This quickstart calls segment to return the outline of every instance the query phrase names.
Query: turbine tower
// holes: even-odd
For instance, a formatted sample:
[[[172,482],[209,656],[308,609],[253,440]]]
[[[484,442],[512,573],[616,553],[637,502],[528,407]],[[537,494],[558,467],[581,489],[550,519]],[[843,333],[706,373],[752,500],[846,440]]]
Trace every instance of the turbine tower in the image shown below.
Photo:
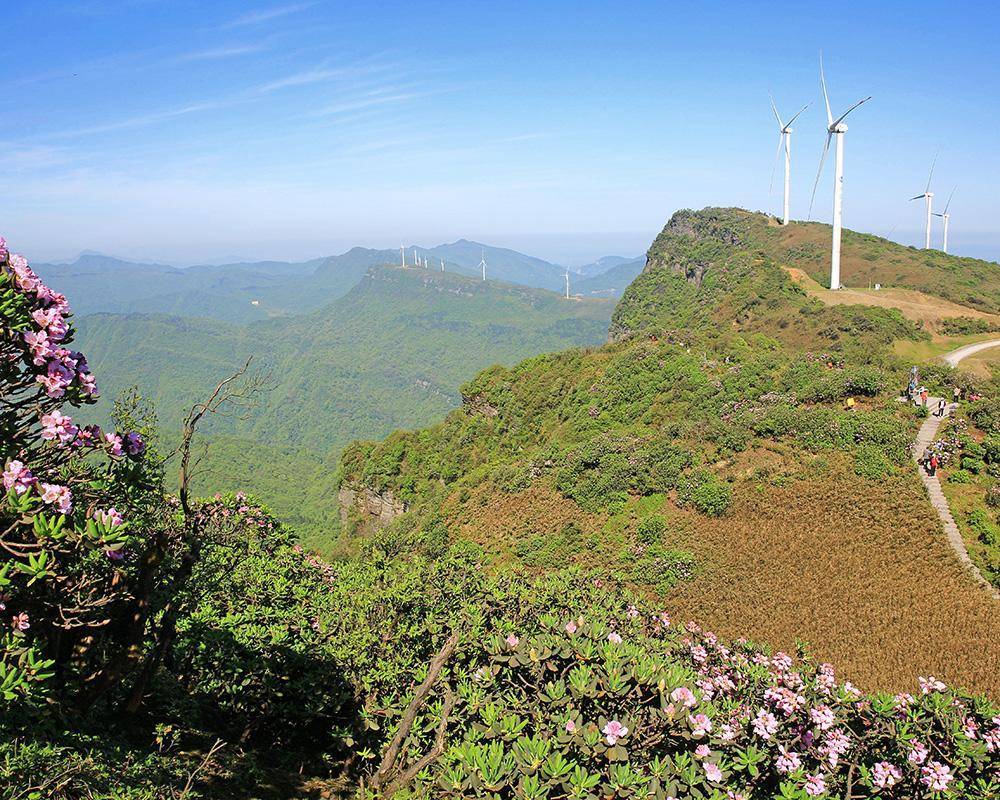
[[[405,248],[401,243],[400,251],[401,249],[401,256],[402,268],[406,268],[405,252]]]
[[[955,191],[955,186],[949,196],[944,209],[943,213],[939,213],[935,212],[934,215],[942,218],[943,222],[943,244],[942,251],[947,254],[948,250],[948,232],[950,216],[948,210],[950,206],[950,203]]]
[[[769,194],[773,186],[774,171],[777,165],[777,161],[783,146],[785,151],[783,211],[782,225],[788,225],[789,221],[790,195],[790,152],[791,134],[793,130],[790,126],[801,113],[808,108],[809,103],[786,122],[782,122],[774,101],[771,95],[771,107],[779,126],[779,138],[775,161],[775,166],[772,170]]]
[[[570,280],[568,267],[565,272],[565,298],[570,300]]]
[[[485,257],[485,251],[483,248],[482,254],[481,261],[479,265],[481,269],[482,275],[482,280],[486,282],[486,275],[487,265]]]
[[[844,136],[849,128],[843,121],[851,112],[872,98],[867,97],[857,102],[836,119],[833,118],[826,86],[821,53],[820,58],[821,81],[828,121],[828,133],[810,203],[810,218],[812,205],[832,138],[836,135],[836,148],[831,265],[830,289],[835,290],[841,289],[840,272],[842,217],[843,160]]]
[[[930,186],[936,161],[937,155],[935,155],[930,171],[926,187],[925,192],[910,199],[911,201],[921,199],[925,199],[925,240],[924,249],[931,249],[931,227],[933,192],[930,192]]]
[[[445,264],[443,259],[441,259],[441,271],[444,272],[445,270]]]

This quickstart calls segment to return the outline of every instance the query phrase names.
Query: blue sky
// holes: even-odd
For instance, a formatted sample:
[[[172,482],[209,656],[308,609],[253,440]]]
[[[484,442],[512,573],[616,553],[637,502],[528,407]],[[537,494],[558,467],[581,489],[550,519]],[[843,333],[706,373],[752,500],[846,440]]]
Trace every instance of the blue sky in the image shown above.
[[[818,52],[823,49],[832,104],[841,110],[868,93],[875,99],[852,115],[846,142],[845,225],[912,243],[919,238],[922,208],[906,199],[922,191],[933,154],[940,149],[934,187],[940,204],[957,183],[950,236],[952,251],[1000,259],[1000,63],[995,56],[1000,16],[989,3],[431,2],[233,2],[229,0],[37,0],[3,4],[4,68],[0,76],[0,233],[34,259],[63,258],[87,249],[178,263],[241,257],[301,259],[360,245],[430,244],[467,236],[576,264],[607,253],[639,254],[676,208],[727,204],[777,212],[781,196],[767,192],[778,137],[766,97],[770,89],[785,114],[811,100],[793,139],[793,216],[804,219],[825,134],[818,79]],[[829,219],[833,172],[829,162],[817,195],[813,218]]]

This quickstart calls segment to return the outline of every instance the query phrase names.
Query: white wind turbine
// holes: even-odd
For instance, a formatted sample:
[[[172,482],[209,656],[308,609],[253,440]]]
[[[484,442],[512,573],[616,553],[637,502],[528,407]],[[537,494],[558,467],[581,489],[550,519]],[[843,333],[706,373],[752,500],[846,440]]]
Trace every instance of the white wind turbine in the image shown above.
[[[568,267],[565,272],[565,298],[570,300],[570,280]]]
[[[403,245],[402,244],[400,248],[401,252],[401,256],[402,268],[406,269],[405,249]]]
[[[441,259],[441,271],[444,272],[445,270],[445,264],[443,259]]]
[[[921,199],[925,199],[925,213],[926,217],[925,224],[925,242],[924,249],[931,249],[931,232],[932,204],[934,193],[930,191],[930,186],[936,161],[937,155],[935,155],[930,171],[926,187],[924,193],[918,195],[910,198],[911,201]]]
[[[955,191],[955,186],[949,196],[944,209],[943,213],[939,213],[935,212],[934,215],[942,218],[943,222],[943,244],[942,251],[947,254],[948,250],[948,232],[950,216],[948,210],[950,206],[950,203]]]
[[[486,273],[487,265],[485,257],[485,250],[483,250],[481,259],[480,266],[482,273],[482,280],[486,282]]]
[[[820,59],[821,81],[828,121],[828,133],[810,203],[810,217],[813,202],[832,137],[836,136],[836,150],[831,269],[830,289],[835,290],[840,289],[840,267],[842,216],[843,163],[843,139],[849,127],[842,122],[851,112],[872,98],[867,97],[857,102],[835,120],[832,114],[825,79],[821,54]]]
[[[782,225],[788,225],[789,221],[790,197],[790,158],[791,136],[793,130],[790,126],[800,114],[808,108],[809,103],[786,122],[782,121],[776,107],[773,96],[770,96],[771,107],[779,126],[779,138],[775,161],[775,166],[772,170],[770,192],[773,187],[774,172],[777,165],[777,160],[783,146],[785,154],[783,210]]]

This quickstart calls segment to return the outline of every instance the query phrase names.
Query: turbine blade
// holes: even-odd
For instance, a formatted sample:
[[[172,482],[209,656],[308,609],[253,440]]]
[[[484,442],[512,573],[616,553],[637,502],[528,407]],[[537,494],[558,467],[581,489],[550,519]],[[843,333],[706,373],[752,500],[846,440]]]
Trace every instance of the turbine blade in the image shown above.
[[[958,186],[955,186],[949,196],[943,213],[947,213],[950,206],[951,201]]]
[[[925,194],[921,194],[910,198],[910,201],[922,199],[925,197]]]
[[[835,126],[845,119],[851,112],[872,98],[873,97],[869,96],[859,101],[852,106],[839,117],[832,125]]]
[[[820,53],[820,64],[821,82],[828,120],[828,125],[832,127],[834,123],[827,90],[823,65],[822,50]]]
[[[829,148],[833,133],[828,130],[828,134],[821,158],[819,168],[812,192],[807,219],[811,219],[811,213],[818,185]]]
[[[943,217],[944,215],[944,213],[934,212],[933,211],[933,216]]]
[[[808,103],[801,109],[786,123],[785,127],[790,126],[794,120],[804,112],[812,103]]]
[[[936,163],[939,151],[936,151],[934,157],[932,161],[932,165],[930,170],[928,179],[927,184],[925,189],[925,193],[929,192],[931,181]]]
[[[784,134],[779,132],[778,144],[775,157],[772,168],[772,171],[769,184],[769,198],[773,193],[773,181],[779,161],[783,142]]]
[[[784,124],[781,119],[778,112],[772,95],[769,93],[770,102],[771,106],[774,116],[778,123],[780,129],[784,129]]]

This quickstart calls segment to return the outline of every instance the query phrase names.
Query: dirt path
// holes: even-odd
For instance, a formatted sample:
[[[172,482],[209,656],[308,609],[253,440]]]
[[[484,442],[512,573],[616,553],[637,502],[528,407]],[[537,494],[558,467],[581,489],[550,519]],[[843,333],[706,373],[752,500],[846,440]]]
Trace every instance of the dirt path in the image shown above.
[[[919,466],[919,473],[930,500],[942,523],[948,540],[959,559],[980,585],[993,595],[995,599],[1000,600],[1000,591],[985,579],[970,557],[940,484],[938,475],[930,476],[923,467]],[[945,418],[951,414],[954,404],[945,406],[945,414],[940,417],[931,414],[922,424],[912,451],[914,460],[918,462],[929,445],[936,440],[938,431]],[[963,359],[982,350],[1000,345],[1000,340],[992,340],[962,347],[943,356],[944,361],[954,368]],[[929,409],[936,409],[940,398],[929,397],[927,403]]]

